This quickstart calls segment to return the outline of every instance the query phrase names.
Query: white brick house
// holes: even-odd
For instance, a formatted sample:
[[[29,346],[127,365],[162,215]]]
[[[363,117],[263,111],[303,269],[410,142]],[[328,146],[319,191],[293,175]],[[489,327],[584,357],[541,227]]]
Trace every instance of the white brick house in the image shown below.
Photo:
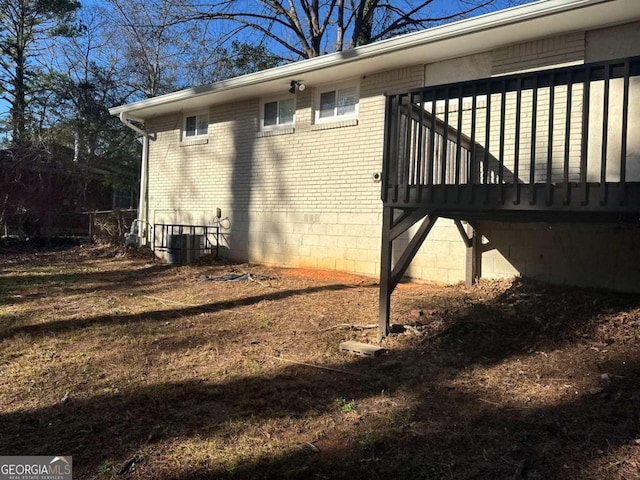
[[[139,218],[143,222],[142,241],[150,243],[158,233],[147,227],[158,224],[213,225],[219,208],[223,226],[221,242],[230,258],[274,265],[316,267],[370,275],[381,273],[382,187],[372,176],[382,170],[385,124],[385,94],[430,86],[640,55],[640,0],[545,0],[349,50],[110,109],[125,122],[142,124],[145,141]],[[479,248],[477,272],[491,278],[526,275],[557,282],[640,291],[640,234],[636,225],[560,222],[505,223],[490,217],[473,225],[485,238]],[[453,220],[440,218],[405,273],[411,277],[440,282],[460,282],[467,277],[467,249]],[[628,157],[640,163],[639,110],[630,108]],[[393,248],[400,254],[410,241],[409,233],[398,237]],[[289,92],[292,82],[301,82],[306,88]]]

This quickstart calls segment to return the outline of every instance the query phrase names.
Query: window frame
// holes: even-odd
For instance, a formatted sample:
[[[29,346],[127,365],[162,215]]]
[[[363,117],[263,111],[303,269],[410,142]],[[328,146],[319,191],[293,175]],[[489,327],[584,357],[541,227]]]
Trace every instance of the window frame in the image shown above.
[[[316,89],[315,101],[314,124],[323,124],[339,122],[346,120],[357,120],[359,114],[360,92],[359,80],[352,80],[336,84],[325,85]],[[339,114],[338,111],[340,107],[338,103],[339,92],[349,89],[355,89],[355,98],[354,111],[344,114]],[[321,107],[321,99],[323,95],[331,92],[335,92],[333,112],[333,115],[326,117],[321,117],[322,110]]]
[[[198,111],[187,112],[183,114],[182,131],[182,142],[188,142],[208,139],[209,133],[209,122],[210,122],[208,110],[202,110]],[[195,134],[190,136],[188,134],[187,124],[189,119],[195,117],[196,121],[195,128]],[[207,130],[206,133],[198,133],[198,127],[199,121],[204,117],[206,117]]]
[[[291,96],[282,96],[262,99],[260,103],[260,131],[264,131],[266,132],[270,131],[295,128],[296,116],[296,100],[294,96],[290,95]],[[290,122],[282,123],[280,121],[280,104],[284,101],[293,101],[293,117]],[[265,125],[265,109],[267,105],[272,103],[276,103],[276,123],[272,125]]]

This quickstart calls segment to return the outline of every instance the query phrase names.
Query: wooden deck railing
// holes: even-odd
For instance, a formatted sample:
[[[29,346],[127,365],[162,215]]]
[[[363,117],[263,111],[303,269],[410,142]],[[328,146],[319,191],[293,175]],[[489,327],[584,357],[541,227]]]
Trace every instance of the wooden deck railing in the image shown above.
[[[439,211],[493,209],[534,210],[640,211],[640,135],[629,134],[640,130],[640,57],[630,58],[431,87],[388,96],[387,100],[382,200],[387,205],[415,207],[429,205]]]

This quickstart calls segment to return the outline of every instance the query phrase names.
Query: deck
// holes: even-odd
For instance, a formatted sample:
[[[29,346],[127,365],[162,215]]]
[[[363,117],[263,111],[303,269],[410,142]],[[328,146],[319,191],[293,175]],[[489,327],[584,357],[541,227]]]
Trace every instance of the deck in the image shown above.
[[[621,59],[422,88],[413,91],[387,95],[382,191],[383,213],[380,308],[380,328],[382,337],[388,335],[390,295],[421,246],[438,217],[455,219],[467,247],[473,248],[473,231],[463,229],[462,220],[472,224],[481,220],[513,222],[560,221],[640,223],[640,136],[634,133],[640,131],[640,57]],[[423,222],[399,259],[392,265],[393,241],[418,222]]]

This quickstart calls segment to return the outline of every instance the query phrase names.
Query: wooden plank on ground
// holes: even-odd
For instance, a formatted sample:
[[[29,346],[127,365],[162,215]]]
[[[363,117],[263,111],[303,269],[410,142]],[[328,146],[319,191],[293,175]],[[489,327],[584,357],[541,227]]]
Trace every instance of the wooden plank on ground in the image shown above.
[[[378,346],[352,341],[344,341],[346,342],[341,342],[339,347],[341,352],[346,352],[354,354],[360,356],[378,356],[384,354],[387,350]]]

